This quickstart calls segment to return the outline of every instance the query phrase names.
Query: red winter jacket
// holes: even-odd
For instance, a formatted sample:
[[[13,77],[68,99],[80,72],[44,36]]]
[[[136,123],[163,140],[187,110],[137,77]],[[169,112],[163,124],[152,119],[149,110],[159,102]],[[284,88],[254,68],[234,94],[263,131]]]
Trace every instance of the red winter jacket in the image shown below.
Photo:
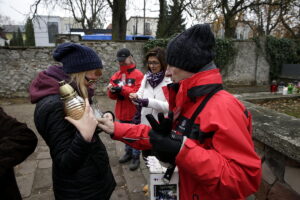
[[[129,94],[132,93],[136,93],[138,90],[141,84],[144,75],[143,74],[140,70],[136,69],[136,67],[134,64],[127,66],[120,66],[120,70],[118,71],[111,77],[110,82],[113,86],[113,87],[118,86],[122,86],[122,90],[121,90],[120,94],[114,94],[109,91],[110,90],[107,91],[109,98],[114,99],[112,100],[117,100],[116,104],[115,109],[116,118],[119,120],[126,121],[131,121],[136,112],[136,107],[131,101],[129,98]],[[122,75],[125,80],[125,84],[123,83],[122,82]]]
[[[193,126],[193,131],[194,135],[207,135],[214,133],[212,137],[201,141],[197,139],[187,138],[176,158],[176,164],[179,170],[180,200],[235,200],[244,199],[251,194],[257,191],[261,180],[261,161],[254,150],[254,145],[251,137],[252,131],[252,127],[251,116],[242,103],[226,91],[222,90],[213,95],[202,111],[195,120]],[[175,98],[170,95],[169,100],[174,101],[169,104],[173,106],[174,115],[177,119],[174,127],[177,133],[187,135],[184,131],[185,125],[207,94],[218,85],[222,84],[221,76],[218,69],[215,69],[197,73],[191,77],[180,82],[180,86]],[[145,125],[140,125],[122,124],[115,121],[115,128],[114,139],[122,141],[137,149],[148,149],[152,147],[149,142],[148,133],[151,128]]]

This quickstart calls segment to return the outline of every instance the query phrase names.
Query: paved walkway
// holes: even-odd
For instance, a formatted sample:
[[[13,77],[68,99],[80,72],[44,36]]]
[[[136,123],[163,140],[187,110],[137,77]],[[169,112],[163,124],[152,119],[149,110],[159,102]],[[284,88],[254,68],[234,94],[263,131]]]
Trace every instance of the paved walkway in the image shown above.
[[[52,188],[51,168],[52,164],[48,148],[43,139],[37,134],[39,140],[38,145],[34,153],[30,156],[22,163],[15,167],[15,171],[19,187],[24,200],[50,200],[54,199]],[[120,165],[118,162],[119,157],[123,154],[124,145],[123,143],[111,140],[106,134],[102,133],[100,136],[106,147],[108,152],[113,173],[117,183],[117,186],[110,200],[145,200],[150,199],[145,196],[142,190],[143,186],[147,183],[148,177],[148,171],[141,158],[141,165],[139,169],[133,172],[129,170],[128,164]],[[6,112],[20,121],[27,123],[27,125],[37,133],[33,121],[34,106],[25,100],[11,102],[1,99],[0,104]],[[113,110],[114,102],[110,101],[107,97],[99,97],[98,101],[102,110]]]

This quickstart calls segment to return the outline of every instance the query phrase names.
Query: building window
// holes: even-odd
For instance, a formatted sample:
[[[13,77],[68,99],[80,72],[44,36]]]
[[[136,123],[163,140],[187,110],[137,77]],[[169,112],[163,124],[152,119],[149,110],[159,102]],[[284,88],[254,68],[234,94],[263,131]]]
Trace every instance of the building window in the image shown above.
[[[49,43],[55,43],[56,41],[56,36],[58,33],[58,22],[48,22],[47,25],[48,29],[48,33]]]
[[[136,33],[136,29],[135,25],[133,25],[133,29],[132,34],[135,35]]]
[[[70,24],[65,24],[65,30],[66,32],[70,32]]]

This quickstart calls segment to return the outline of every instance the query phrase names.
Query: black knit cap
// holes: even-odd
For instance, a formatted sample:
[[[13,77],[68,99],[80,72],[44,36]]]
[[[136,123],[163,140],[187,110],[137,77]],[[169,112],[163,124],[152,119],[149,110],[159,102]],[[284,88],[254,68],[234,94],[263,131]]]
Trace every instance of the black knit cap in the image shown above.
[[[86,46],[78,44],[72,43],[63,43],[56,48],[53,53],[53,58],[57,61],[63,63],[63,68],[64,72],[68,74],[75,73],[92,70],[95,69],[102,69],[103,67],[102,62],[97,53],[92,49]]]
[[[180,34],[173,39],[168,43],[167,52],[167,63],[172,66],[182,69],[186,71],[195,73],[199,71],[206,65],[210,63],[213,59],[215,55],[213,48],[215,44],[215,39],[213,34],[208,24],[199,24],[194,26],[193,26]]]

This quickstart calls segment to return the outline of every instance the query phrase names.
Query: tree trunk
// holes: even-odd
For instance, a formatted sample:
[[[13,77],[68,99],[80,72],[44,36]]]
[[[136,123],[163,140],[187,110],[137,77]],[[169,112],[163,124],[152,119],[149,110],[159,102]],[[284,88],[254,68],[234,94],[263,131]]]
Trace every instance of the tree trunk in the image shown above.
[[[113,12],[112,23],[112,40],[116,41],[117,40],[125,40],[126,38],[126,28],[127,24],[126,19],[126,0],[114,0],[113,3],[112,14]]]
[[[225,31],[225,38],[235,38],[235,33],[237,22],[234,21],[234,17],[236,16],[225,16],[224,23],[225,23],[224,27]]]
[[[160,6],[159,20],[158,21],[157,30],[156,34],[157,38],[164,38],[164,33],[166,28],[167,22],[167,11],[166,6],[167,8],[166,1],[167,0],[159,0]]]

